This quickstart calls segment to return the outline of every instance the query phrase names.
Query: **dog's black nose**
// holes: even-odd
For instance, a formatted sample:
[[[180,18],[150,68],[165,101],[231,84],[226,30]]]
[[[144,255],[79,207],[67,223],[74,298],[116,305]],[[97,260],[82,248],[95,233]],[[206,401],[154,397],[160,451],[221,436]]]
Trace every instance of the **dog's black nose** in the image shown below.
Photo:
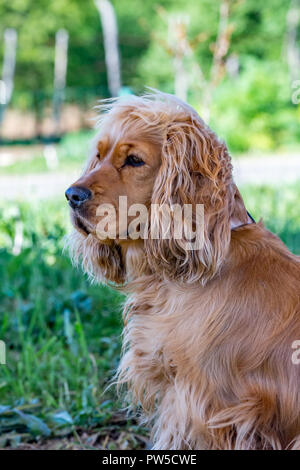
[[[91,198],[92,194],[90,190],[84,187],[76,186],[71,186],[66,190],[65,194],[66,198],[73,209],[79,208],[84,203]]]

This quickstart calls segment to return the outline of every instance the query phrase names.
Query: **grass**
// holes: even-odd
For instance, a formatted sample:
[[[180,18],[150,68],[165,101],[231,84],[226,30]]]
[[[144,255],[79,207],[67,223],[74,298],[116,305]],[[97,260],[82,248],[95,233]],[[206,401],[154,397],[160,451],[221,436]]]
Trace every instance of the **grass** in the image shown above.
[[[280,187],[258,186],[251,185],[240,188],[248,210],[257,222],[261,218],[268,229],[277,234],[286,245],[296,254],[300,254],[300,215],[299,211],[300,189],[300,185],[298,183],[291,185],[284,185]]]
[[[91,139],[94,134],[93,130],[89,131],[83,131],[66,134],[56,146],[58,165],[51,169],[47,165],[46,159],[42,153],[42,149],[39,147],[35,150],[30,149],[31,154],[30,158],[16,161],[6,166],[1,167],[1,174],[22,174],[43,173],[53,171],[68,171],[75,169],[82,168],[85,159],[87,155]],[[9,153],[10,149],[8,148],[7,152]],[[26,147],[22,148],[26,151]],[[13,147],[10,151],[14,151]]]
[[[122,296],[108,287],[91,286],[83,274],[72,267],[67,256],[62,253],[64,235],[69,230],[68,213],[65,202],[59,200],[33,204],[16,202],[0,205],[0,339],[6,341],[7,353],[7,365],[0,365],[0,448],[7,445],[20,446],[29,441],[43,442],[47,439],[70,435],[76,446],[88,448],[131,448],[144,446],[146,432],[138,428],[133,420],[126,420],[116,412],[121,407],[113,388],[104,392],[118,363],[120,353],[121,313]],[[296,204],[300,196],[300,187],[295,185],[278,189],[263,187],[244,187],[242,191],[248,209],[257,220],[263,214],[266,225],[280,236],[294,253],[300,253],[300,217]],[[23,237],[20,246],[20,233]]]
[[[83,275],[72,267],[67,257],[62,254],[63,238],[67,228],[67,210],[62,200],[41,207],[18,204],[2,207],[1,213],[0,290],[0,338],[6,342],[7,352],[7,366],[0,366],[0,417],[0,432],[2,436],[2,445],[6,442],[19,442],[29,437],[36,438],[64,434],[78,428],[105,427],[115,416],[115,412],[120,406],[112,392],[103,393],[118,362],[120,345],[121,319],[120,311],[121,295],[106,287],[91,286]],[[15,230],[18,225],[23,224],[23,239],[22,250],[18,255],[13,254]],[[29,416],[27,420],[19,412]]]

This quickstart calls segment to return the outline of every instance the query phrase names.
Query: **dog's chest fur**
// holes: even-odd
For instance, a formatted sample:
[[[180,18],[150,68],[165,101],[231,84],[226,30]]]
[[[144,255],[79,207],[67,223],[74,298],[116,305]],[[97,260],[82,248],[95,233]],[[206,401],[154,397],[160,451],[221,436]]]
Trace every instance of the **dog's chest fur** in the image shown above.
[[[191,424],[187,417],[194,415],[198,421],[197,443],[194,444],[199,448],[200,430],[204,425],[213,394],[221,384],[217,384],[218,371],[224,376],[222,333],[225,329],[222,315],[216,317],[216,302],[210,294],[210,289],[206,289],[206,295],[201,285],[190,289],[182,289],[170,283],[153,285],[149,281],[149,286],[131,299],[128,306],[129,317],[124,336],[125,352],[120,367],[120,381],[127,383],[136,401],[140,402],[149,419],[154,421],[154,438],[157,448],[185,448],[186,444],[182,442],[183,436],[187,437]],[[230,383],[232,375],[228,374],[228,382],[221,385],[230,400]],[[177,430],[175,434],[168,431],[169,427]],[[191,435],[190,442],[196,439]],[[197,410],[192,409],[195,404]]]

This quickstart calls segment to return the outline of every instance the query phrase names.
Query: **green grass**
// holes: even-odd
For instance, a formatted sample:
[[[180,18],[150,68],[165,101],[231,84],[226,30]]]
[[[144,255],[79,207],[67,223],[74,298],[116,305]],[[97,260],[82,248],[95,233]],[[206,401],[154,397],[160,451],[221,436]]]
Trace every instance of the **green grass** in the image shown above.
[[[23,441],[91,430],[110,436],[105,442],[104,447],[124,446],[130,448],[142,445],[138,437],[142,432],[131,422],[116,420],[116,411],[120,406],[113,388],[104,392],[117,366],[120,352],[121,316],[123,296],[107,287],[91,285],[83,274],[72,267],[67,256],[62,253],[64,235],[70,228],[66,204],[60,200],[33,204],[25,203],[0,204],[0,339],[7,343],[7,365],[0,365],[0,447],[7,444],[16,445]],[[300,195],[300,187],[295,185],[278,189],[263,187],[244,187],[242,191],[248,209],[257,220],[263,215],[266,225],[281,237],[294,253],[300,253],[300,217],[297,205]],[[22,250],[18,254],[14,236],[23,231]],[[122,444],[115,444],[116,437],[125,436]]]
[[[48,427],[53,435],[65,428],[66,433],[74,427],[87,427],[107,424],[119,405],[111,392],[103,393],[118,363],[120,344],[121,323],[120,304],[122,300],[121,295],[107,287],[91,286],[83,274],[72,267],[67,257],[62,254],[63,238],[68,226],[67,220],[68,212],[62,200],[55,203],[46,203],[42,206],[13,205],[1,207],[0,266],[0,338],[6,342],[7,352],[7,366],[0,366],[0,405],[7,405],[18,410],[24,406]],[[47,429],[32,423],[33,427],[24,424],[14,411],[3,409],[3,416],[0,409],[0,434],[14,431],[15,419],[22,438],[29,434],[33,436],[47,436]],[[13,254],[15,230],[22,223],[24,229],[22,251],[17,255]]]
[[[82,168],[84,162],[87,156],[91,139],[95,132],[91,130],[89,131],[83,131],[66,134],[56,146],[57,152],[58,166],[53,169],[48,169],[45,157],[42,154],[41,150],[38,150],[35,154],[33,153],[32,158],[24,160],[20,160],[9,165],[1,167],[1,174],[20,174],[43,173],[51,171],[69,171],[73,169]]]
[[[246,204],[247,209],[255,219],[257,221],[261,218],[268,229],[277,234],[288,247],[296,254],[300,254],[300,214],[299,210],[300,190],[300,185],[297,183],[289,186],[274,187],[249,185],[241,188],[241,192]]]

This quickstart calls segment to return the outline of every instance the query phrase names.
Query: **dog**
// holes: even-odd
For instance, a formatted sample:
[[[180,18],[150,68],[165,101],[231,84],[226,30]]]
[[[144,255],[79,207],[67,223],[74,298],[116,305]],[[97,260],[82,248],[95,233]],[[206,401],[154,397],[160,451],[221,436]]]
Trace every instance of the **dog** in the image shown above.
[[[279,238],[267,230],[261,220],[257,223],[249,216],[240,193],[233,180],[231,160],[226,146],[202,120],[194,109],[174,96],[154,91],[139,97],[131,96],[105,101],[101,108],[98,133],[93,143],[91,155],[81,176],[66,192],[75,231],[68,237],[71,255],[75,263],[80,263],[94,281],[108,283],[124,290],[127,296],[124,312],[124,332],[123,351],[118,373],[118,384],[126,384],[131,402],[140,407],[144,422],[151,428],[154,449],[300,449],[300,366],[293,359],[294,349],[300,339],[300,259],[289,251]],[[97,237],[97,224],[104,218],[96,210],[101,205],[110,205],[120,217],[119,196],[126,196],[128,205],[143,205],[149,212],[158,205],[204,205],[201,247],[193,250],[187,249],[182,240],[174,237],[174,227],[166,238],[137,237],[131,239],[124,237],[124,230],[117,221],[115,237]]]

